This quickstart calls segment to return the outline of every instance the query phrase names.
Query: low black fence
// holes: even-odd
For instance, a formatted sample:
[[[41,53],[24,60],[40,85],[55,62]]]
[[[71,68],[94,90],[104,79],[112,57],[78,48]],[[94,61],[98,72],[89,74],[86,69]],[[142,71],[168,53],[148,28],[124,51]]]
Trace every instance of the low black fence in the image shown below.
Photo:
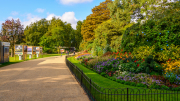
[[[66,59],[69,57],[74,56],[72,55],[70,56],[66,56],[65,60],[67,65],[71,72],[75,77],[77,80],[81,85],[88,95],[91,101],[180,101],[180,91],[165,90],[161,89],[157,89],[139,88],[104,88],[99,86],[95,83],[88,77],[84,74],[82,70],[81,70],[76,66],[68,60]]]

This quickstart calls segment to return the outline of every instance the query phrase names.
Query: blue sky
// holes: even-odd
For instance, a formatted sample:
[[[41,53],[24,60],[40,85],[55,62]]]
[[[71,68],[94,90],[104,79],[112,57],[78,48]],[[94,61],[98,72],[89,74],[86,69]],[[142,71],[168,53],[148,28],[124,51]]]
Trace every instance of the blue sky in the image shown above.
[[[72,27],[75,29],[77,21],[86,19],[86,15],[87,16],[90,14],[92,14],[91,9],[94,7],[99,5],[100,3],[106,1],[104,0],[0,0],[0,30],[2,26],[1,25],[5,20],[10,19],[17,19],[19,18],[22,24],[25,26],[29,25],[32,21],[33,22],[37,21],[43,18],[45,18],[48,20],[49,20],[54,16],[59,18],[63,20],[61,21],[66,21],[69,23],[71,23]]]

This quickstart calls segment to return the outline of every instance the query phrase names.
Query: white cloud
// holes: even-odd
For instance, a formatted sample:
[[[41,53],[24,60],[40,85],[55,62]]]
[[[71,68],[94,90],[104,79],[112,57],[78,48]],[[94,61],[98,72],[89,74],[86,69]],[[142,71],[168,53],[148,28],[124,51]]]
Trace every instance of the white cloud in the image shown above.
[[[43,13],[45,9],[39,8],[37,8],[36,11],[40,13]]]
[[[22,22],[22,23],[24,26],[25,29],[26,27],[26,26],[31,24],[32,23],[40,20],[42,18],[37,16],[30,14],[32,13],[30,13],[26,15],[27,17],[27,21]]]
[[[18,15],[18,12],[14,11],[11,13],[11,14],[15,16]]]
[[[11,16],[10,16],[6,19],[11,20],[13,19],[16,20],[20,18],[14,18]]]
[[[80,3],[87,2],[92,2],[94,0],[60,0],[60,3],[65,4]]]
[[[61,16],[59,16],[52,13],[53,14],[47,13],[46,21],[47,20],[51,20],[53,16],[54,17],[59,18],[64,22],[67,21],[65,22],[70,23],[73,29],[76,29],[76,27],[78,19],[75,18],[75,13],[73,12],[66,12]],[[34,22],[41,20],[42,18],[38,16],[32,15],[31,13],[26,15],[28,17],[26,18],[27,20],[21,23],[25,26],[24,27],[25,29],[27,25],[29,25]]]
[[[75,18],[75,13],[73,12],[66,12],[61,16],[56,16],[55,14],[51,14],[47,13],[48,15],[46,19],[49,20],[51,20],[53,16],[54,17],[59,18],[64,22],[66,21],[67,23],[71,23],[72,28],[75,29],[76,29],[76,27],[78,19]]]
[[[54,14],[48,14],[47,18],[45,19],[47,20],[51,20],[53,18],[51,17],[61,18],[61,16],[57,16]]]

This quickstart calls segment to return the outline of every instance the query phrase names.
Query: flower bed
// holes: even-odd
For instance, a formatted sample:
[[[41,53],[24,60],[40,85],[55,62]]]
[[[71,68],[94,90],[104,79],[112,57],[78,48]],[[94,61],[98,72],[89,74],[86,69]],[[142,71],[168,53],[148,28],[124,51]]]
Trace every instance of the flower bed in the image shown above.
[[[79,60],[80,60],[80,63],[86,67],[91,69],[95,71],[103,76],[123,84],[135,86],[139,87],[158,88],[166,89],[177,90],[180,88],[180,65],[178,61],[179,60],[173,60],[169,59],[168,63],[159,64],[153,60],[152,56],[150,54],[147,58],[140,60],[135,57],[130,54],[132,53],[126,53],[128,52],[122,53],[117,52],[117,53],[110,54],[112,53],[104,53],[106,54],[100,57],[95,57],[93,56],[89,53],[83,53],[76,56],[74,57]]]

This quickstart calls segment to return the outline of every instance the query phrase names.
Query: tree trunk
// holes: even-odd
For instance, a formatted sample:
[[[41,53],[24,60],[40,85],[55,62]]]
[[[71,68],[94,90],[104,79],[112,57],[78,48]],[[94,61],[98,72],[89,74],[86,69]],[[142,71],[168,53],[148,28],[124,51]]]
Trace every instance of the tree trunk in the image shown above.
[[[11,47],[11,57],[13,57],[13,49]]]

